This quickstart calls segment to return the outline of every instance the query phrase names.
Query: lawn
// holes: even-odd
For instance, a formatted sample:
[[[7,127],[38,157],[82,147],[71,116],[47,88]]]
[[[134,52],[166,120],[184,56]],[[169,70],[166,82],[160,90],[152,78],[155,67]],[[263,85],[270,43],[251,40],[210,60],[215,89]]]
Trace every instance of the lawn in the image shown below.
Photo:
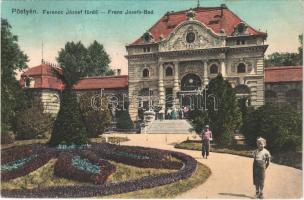
[[[292,167],[299,169],[302,169],[302,152],[274,152],[276,153],[272,153],[272,162]],[[255,149],[246,145],[238,144],[233,145],[225,147],[222,147],[211,143],[211,147],[210,151],[213,152],[221,153],[225,153],[242,156],[248,157],[252,158],[252,153]],[[202,145],[201,141],[199,140],[187,140],[175,145],[175,148],[182,149],[196,150],[201,151]]]

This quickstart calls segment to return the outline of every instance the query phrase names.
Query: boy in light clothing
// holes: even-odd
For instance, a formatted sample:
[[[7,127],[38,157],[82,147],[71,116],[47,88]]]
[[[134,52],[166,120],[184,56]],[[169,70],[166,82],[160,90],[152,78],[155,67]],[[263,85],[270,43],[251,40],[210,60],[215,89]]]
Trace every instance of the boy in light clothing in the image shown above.
[[[268,150],[264,148],[266,145],[266,140],[260,137],[260,138],[257,139],[257,145],[258,149],[253,152],[254,161],[253,164],[253,181],[256,188],[256,197],[262,199],[263,197],[263,192],[265,177],[265,172],[269,165],[271,156]]]

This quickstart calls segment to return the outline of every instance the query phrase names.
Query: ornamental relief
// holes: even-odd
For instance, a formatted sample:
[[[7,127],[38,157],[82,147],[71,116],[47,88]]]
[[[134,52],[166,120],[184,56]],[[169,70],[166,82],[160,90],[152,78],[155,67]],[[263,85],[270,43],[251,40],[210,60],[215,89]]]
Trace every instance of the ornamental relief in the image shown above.
[[[189,24],[184,26],[183,26],[175,33],[171,33],[175,35],[170,37],[169,41],[165,41],[161,44],[160,45],[160,51],[172,51],[181,50],[200,49],[214,47],[220,47],[222,43],[221,39],[213,36],[209,33],[207,29],[199,25],[195,24]]]
[[[199,62],[191,62],[187,63],[184,63],[180,64],[179,69],[179,75],[181,80],[182,78],[182,77],[188,74],[195,74],[199,76],[203,81],[204,72],[203,67],[203,63]]]

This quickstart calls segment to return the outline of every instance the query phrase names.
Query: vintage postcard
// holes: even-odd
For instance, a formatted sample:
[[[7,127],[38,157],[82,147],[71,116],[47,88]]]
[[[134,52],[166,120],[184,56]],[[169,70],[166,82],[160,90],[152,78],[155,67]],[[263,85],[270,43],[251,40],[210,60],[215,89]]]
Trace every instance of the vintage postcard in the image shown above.
[[[304,0],[104,0],[1,0],[1,198],[47,198],[174,199],[303,199],[302,159],[303,66]]]

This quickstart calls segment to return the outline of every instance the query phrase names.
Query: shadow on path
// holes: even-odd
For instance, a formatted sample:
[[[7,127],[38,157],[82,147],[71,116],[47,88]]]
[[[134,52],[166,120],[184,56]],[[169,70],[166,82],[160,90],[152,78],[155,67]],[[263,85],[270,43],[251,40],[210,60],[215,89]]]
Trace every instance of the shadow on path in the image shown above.
[[[246,194],[240,194],[226,193],[217,193],[220,195],[224,195],[238,197],[244,197],[252,199],[256,199],[254,197],[245,195]]]

